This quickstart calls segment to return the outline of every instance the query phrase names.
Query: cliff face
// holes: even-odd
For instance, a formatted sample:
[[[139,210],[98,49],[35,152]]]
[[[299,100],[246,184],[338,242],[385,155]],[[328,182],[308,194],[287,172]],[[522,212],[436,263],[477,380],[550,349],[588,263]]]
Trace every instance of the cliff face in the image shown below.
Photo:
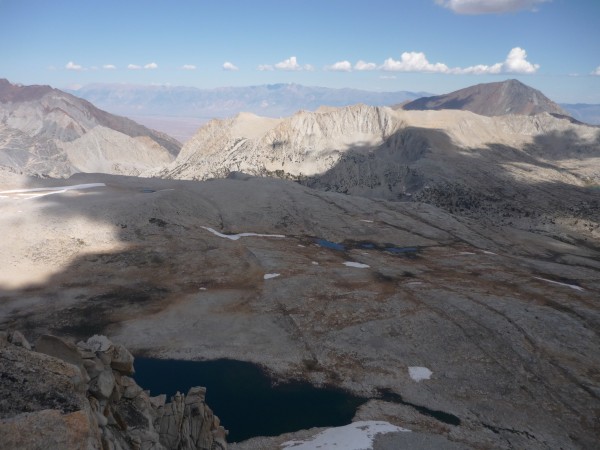
[[[35,352],[20,332],[2,332],[0,336],[0,370],[2,381],[0,388],[0,449],[40,449],[44,448],[122,450],[128,449],[179,450],[214,450],[227,448],[225,437],[227,433],[204,400],[205,388],[192,387],[186,395],[177,393],[168,404],[165,395],[151,397],[132,378],[134,357],[122,346],[111,342],[104,336],[95,336],[76,345],[46,334],[36,341]]]

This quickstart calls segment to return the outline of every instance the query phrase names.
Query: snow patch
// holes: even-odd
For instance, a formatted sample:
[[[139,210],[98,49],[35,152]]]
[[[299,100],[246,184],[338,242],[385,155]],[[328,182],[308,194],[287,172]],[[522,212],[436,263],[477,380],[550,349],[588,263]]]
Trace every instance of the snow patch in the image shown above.
[[[485,251],[484,249],[483,253],[489,255],[497,255],[496,253],[489,251]]]
[[[575,285],[559,282],[539,277],[534,277],[532,278],[536,279],[563,286],[568,287],[572,289],[580,291],[585,291],[582,287]]]
[[[278,273],[267,273],[269,274],[265,274],[264,277],[265,280],[275,278],[281,275]]]
[[[367,268],[371,267],[369,265],[356,262],[345,261],[343,264],[349,267],[360,268]]]
[[[243,237],[266,237],[285,238],[285,235],[274,235],[266,234],[248,233],[244,233],[229,235],[221,233],[217,231],[212,228],[203,226],[200,228],[203,228],[217,236],[220,237],[232,240],[237,240]]]
[[[408,368],[409,375],[414,381],[419,382],[423,380],[427,380],[431,378],[432,373],[429,369],[425,367],[416,366],[412,366]]]
[[[106,187],[105,183],[90,183],[86,184],[83,184],[67,186],[53,187],[40,188],[20,189],[1,191],[0,194],[12,194],[26,200],[32,199],[54,194],[64,193],[70,190],[80,190],[98,187]],[[5,198],[10,197],[5,195],[0,195],[0,197]]]
[[[312,265],[319,265],[319,263],[315,261],[312,261]]]
[[[360,219],[361,222],[370,223],[374,223],[374,221],[372,220]]]
[[[304,441],[297,440],[284,442],[282,449],[305,450],[323,450],[328,449],[361,450],[371,449],[376,435],[399,432],[410,432],[410,430],[393,425],[387,422],[379,421],[358,421],[345,426],[327,429],[315,435],[312,439]]]

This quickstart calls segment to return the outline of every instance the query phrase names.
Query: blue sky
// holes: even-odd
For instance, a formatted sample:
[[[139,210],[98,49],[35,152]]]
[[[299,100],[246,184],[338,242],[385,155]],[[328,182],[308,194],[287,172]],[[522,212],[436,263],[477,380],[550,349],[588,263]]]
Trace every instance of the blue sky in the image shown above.
[[[541,90],[557,102],[600,103],[600,0],[184,0],[0,0],[0,76],[22,84],[48,84],[60,88],[93,83],[171,84],[206,88],[277,83],[294,83],[332,87],[350,87],[372,90],[404,90],[443,93],[474,84],[516,78]]]

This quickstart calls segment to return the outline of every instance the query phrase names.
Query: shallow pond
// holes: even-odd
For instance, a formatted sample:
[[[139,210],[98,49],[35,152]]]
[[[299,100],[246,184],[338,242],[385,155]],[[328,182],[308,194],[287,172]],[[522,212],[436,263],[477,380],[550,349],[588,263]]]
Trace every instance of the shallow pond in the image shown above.
[[[308,383],[300,382],[277,384],[257,366],[250,363],[232,360],[198,361],[165,360],[137,357],[135,361],[135,378],[139,385],[151,391],[151,395],[167,394],[168,399],[178,391],[186,393],[191,386],[203,386],[207,388],[206,402],[220,419],[223,426],[230,431],[228,442],[237,442],[257,436],[273,436],[288,432],[315,427],[331,427],[349,424],[357,408],[367,400],[344,391],[332,388],[317,388]]]

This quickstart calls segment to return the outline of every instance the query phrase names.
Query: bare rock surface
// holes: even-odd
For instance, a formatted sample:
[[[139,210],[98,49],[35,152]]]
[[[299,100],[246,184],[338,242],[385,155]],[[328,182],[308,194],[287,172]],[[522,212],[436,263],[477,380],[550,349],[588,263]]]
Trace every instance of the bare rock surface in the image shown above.
[[[111,367],[111,360],[116,355],[121,357],[128,352],[124,347],[110,343],[105,350],[90,351],[86,342],[76,345],[53,336],[43,335],[37,342],[38,346],[53,357],[16,344],[13,332],[0,337],[0,448],[25,450],[54,448],[68,449],[164,449],[209,450],[226,449],[226,433],[204,400],[205,388],[191,388],[187,395],[177,394],[170,403],[165,403],[164,398],[152,398],[124,373]],[[130,354],[127,360],[134,361]]]
[[[258,176],[269,176],[294,180],[313,188],[378,199],[427,202],[454,214],[472,218],[487,224],[501,224],[569,240],[568,230],[597,241],[600,237],[598,191],[600,184],[600,130],[546,112],[530,116],[511,114],[490,118],[467,111],[405,111],[357,105],[343,108],[327,108],[314,112],[303,111],[284,119],[269,119],[243,113],[231,119],[211,121],[187,142],[174,162],[161,169],[149,171],[145,174],[167,178],[201,180],[226,177],[233,172],[239,171]]]
[[[95,107],[89,102],[48,86],[28,86],[14,85],[4,79],[0,79],[0,165],[24,174],[57,177],[67,177],[76,172],[97,172],[136,175],[151,168],[169,163],[179,151],[181,144],[169,136],[149,129],[126,118],[112,115]]]
[[[18,226],[18,239],[3,239],[0,246],[4,266],[0,276],[0,328],[22,330],[32,343],[45,333],[85,340],[92,334],[105,335],[136,353],[162,358],[193,359],[231,358],[258,363],[280,379],[298,379],[341,387],[374,399],[358,411],[357,420],[380,420],[471,448],[592,448],[598,440],[600,317],[597,300],[600,293],[600,254],[597,240],[567,229],[569,240],[450,214],[434,206],[417,202],[401,203],[313,190],[292,182],[236,174],[230,179],[201,182],[80,174],[66,180],[67,184],[104,186],[29,199],[10,192],[0,199],[0,233],[8,237]],[[128,370],[128,358],[120,356],[117,368],[105,360],[83,363],[91,379],[110,369],[126,400],[138,392],[119,370]],[[59,187],[65,180],[25,179],[6,175],[4,189]],[[171,430],[177,423],[194,435],[196,428],[175,419],[154,429]],[[78,349],[90,353],[107,347],[100,338]],[[107,385],[93,392],[94,402],[106,402]],[[410,368],[426,368],[429,378],[414,380]],[[186,411],[186,400],[175,400],[169,411]],[[121,353],[114,348],[104,354],[109,361]],[[139,424],[156,420],[130,414]],[[107,427],[115,426],[108,414]]]

